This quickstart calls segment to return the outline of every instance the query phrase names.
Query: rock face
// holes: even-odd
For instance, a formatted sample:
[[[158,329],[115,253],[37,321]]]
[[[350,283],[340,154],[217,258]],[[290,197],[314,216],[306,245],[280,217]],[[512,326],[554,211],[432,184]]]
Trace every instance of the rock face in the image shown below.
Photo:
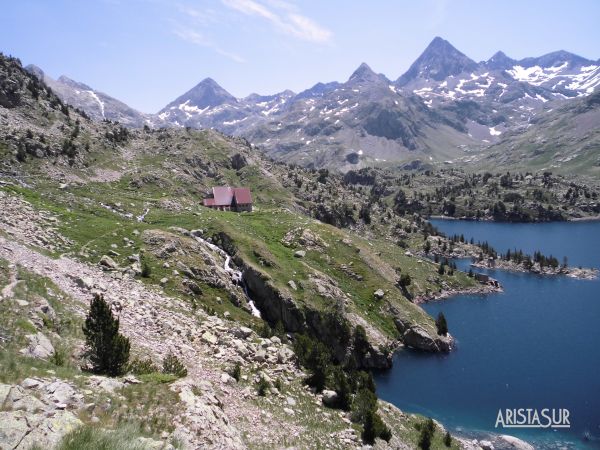
[[[407,346],[416,349],[431,352],[449,352],[451,349],[454,341],[450,334],[446,336],[441,336],[437,335],[433,336],[426,330],[422,327],[417,325],[408,325],[396,318],[396,325],[402,336],[402,341]]]
[[[304,306],[300,306],[287,294],[277,289],[268,276],[257,269],[246,264],[239,257],[235,263],[243,269],[243,275],[245,283],[262,315],[269,323],[274,324],[281,321],[288,332],[305,332],[317,337],[329,347],[335,358],[339,361],[343,361],[347,359],[352,351],[348,337],[344,339],[344,330],[334,314],[328,314]],[[365,355],[354,355],[362,368],[391,368],[391,354],[385,355],[378,349],[369,343],[369,349]],[[317,292],[333,301],[345,295],[337,286],[326,284],[323,278],[317,278],[323,283],[316,283]],[[321,290],[317,289],[321,286]]]
[[[0,403],[4,411],[0,411],[0,449],[26,450],[36,446],[40,448],[53,448],[65,434],[83,423],[70,411],[64,410],[69,405],[79,405],[81,395],[77,394],[73,387],[67,383],[57,380],[50,383],[46,380],[26,379],[21,386],[0,384]],[[33,389],[37,391],[38,398],[32,394]]]
[[[28,347],[22,350],[21,349],[21,353],[27,356],[35,358],[46,359],[53,355],[55,351],[53,346],[49,339],[43,334],[43,333],[39,332],[33,335],[27,335],[29,342]]]
[[[504,444],[504,445],[508,444],[509,446],[518,450],[534,450],[534,447],[530,444],[522,440],[512,436],[508,435],[502,435],[497,438],[496,445],[500,444]]]

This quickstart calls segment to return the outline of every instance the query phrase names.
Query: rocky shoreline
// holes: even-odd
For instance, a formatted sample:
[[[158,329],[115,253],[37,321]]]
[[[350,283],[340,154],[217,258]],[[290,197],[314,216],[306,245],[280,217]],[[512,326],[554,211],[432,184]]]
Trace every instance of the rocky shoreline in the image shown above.
[[[426,302],[442,300],[458,295],[485,295],[503,292],[502,286],[494,280],[489,278],[498,284],[495,285],[488,282],[487,283],[469,288],[443,290],[439,292],[421,295],[414,298],[413,302],[417,304],[428,303]]]
[[[540,267],[539,263],[535,263],[528,269],[525,265],[512,261],[508,261],[501,259],[489,259],[477,261],[471,263],[472,267],[488,269],[496,269],[517,272],[529,273],[541,275],[557,276],[562,275],[573,278],[585,280],[592,280],[598,278],[598,269],[592,268],[581,268],[565,267],[561,266],[556,268],[548,267]]]

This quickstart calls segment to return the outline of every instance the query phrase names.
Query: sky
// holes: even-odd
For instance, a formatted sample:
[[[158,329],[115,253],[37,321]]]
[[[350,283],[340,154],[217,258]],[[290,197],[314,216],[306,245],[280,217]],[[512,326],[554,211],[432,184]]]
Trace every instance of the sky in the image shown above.
[[[568,2],[551,0],[412,0],[107,0],[9,0],[3,2],[0,20],[0,51],[20,58],[24,65],[35,64],[55,79],[62,74],[108,94],[143,112],[156,112],[206,77],[210,77],[235,96],[244,97],[251,93],[270,94],[289,89],[299,92],[319,82],[345,81],[362,61],[394,81],[404,72],[435,36],[441,36],[475,61],[486,60],[499,50],[516,59],[563,49],[594,60],[600,58],[600,0],[572,0]]]

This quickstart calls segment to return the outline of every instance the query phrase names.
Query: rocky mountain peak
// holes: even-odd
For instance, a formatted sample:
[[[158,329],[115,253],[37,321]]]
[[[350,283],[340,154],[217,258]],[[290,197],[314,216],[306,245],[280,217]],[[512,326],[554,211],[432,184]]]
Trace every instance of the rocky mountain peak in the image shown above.
[[[164,108],[165,110],[172,106],[178,106],[187,102],[187,106],[202,108],[219,106],[225,103],[237,103],[237,99],[219,85],[216,81],[211,78],[206,78],[181,96],[176,99]]]
[[[520,60],[518,64],[524,67],[540,66],[541,67],[554,67],[561,66],[567,63],[568,67],[578,67],[580,66],[594,64],[593,61],[582,57],[564,50],[561,50],[553,52],[537,57],[531,57]]]
[[[89,91],[93,91],[93,88],[81,82],[79,82],[68,77],[64,75],[61,75],[56,81],[64,85],[77,89]]]
[[[363,62],[353,73],[350,77],[348,81],[351,82],[374,82],[378,81],[382,79],[382,77],[374,72],[367,64]]]
[[[416,78],[432,79],[436,81],[441,81],[451,75],[456,75],[463,72],[474,71],[477,67],[477,63],[455,48],[447,41],[439,37],[435,37],[415,62],[410,66],[409,70],[398,79],[397,84],[402,86]]]
[[[486,67],[493,70],[504,70],[508,69],[512,67],[516,64],[516,60],[509,57],[502,51],[497,51],[491,58],[485,62]]]

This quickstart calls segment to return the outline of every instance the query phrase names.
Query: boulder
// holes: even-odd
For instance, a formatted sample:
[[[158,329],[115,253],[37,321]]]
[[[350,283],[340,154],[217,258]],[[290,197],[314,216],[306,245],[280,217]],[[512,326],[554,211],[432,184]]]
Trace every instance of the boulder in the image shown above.
[[[204,342],[212,345],[216,345],[218,342],[218,340],[216,336],[211,333],[207,331],[203,334],[202,334],[201,338]]]
[[[379,289],[374,292],[374,297],[378,299],[379,300],[383,299],[383,298],[385,294],[383,290],[381,289]]]
[[[232,345],[240,356],[244,358],[248,355],[249,352],[244,342],[237,339],[232,340]]]
[[[84,276],[80,277],[76,277],[75,279],[75,283],[80,287],[85,289],[90,290],[94,288],[94,282],[91,278]]]
[[[289,280],[288,283],[288,285],[292,290],[297,291],[297,287],[296,283],[292,280]]]
[[[290,349],[286,347],[282,347],[278,352],[277,355],[277,359],[278,363],[282,364],[287,362],[295,356],[294,352]]]
[[[242,339],[246,339],[251,336],[253,330],[247,327],[240,326],[242,327],[236,327],[232,328],[230,332],[237,338]]]
[[[29,344],[27,348],[21,350],[21,353],[29,357],[42,359],[46,359],[53,355],[55,351],[53,346],[49,339],[42,333],[38,331],[38,333],[31,335],[26,336],[29,341]]]
[[[265,350],[261,349],[260,349],[255,353],[254,358],[255,361],[260,363],[265,361],[266,359],[266,354]]]
[[[47,449],[55,448],[63,436],[83,424],[71,411],[56,411],[51,417],[43,418],[37,427],[33,428],[29,434],[23,439],[18,448],[29,449],[33,447]]]
[[[33,378],[26,378],[21,382],[21,386],[26,389],[29,389],[37,387],[41,384],[41,381]],[[1,399],[0,401],[0,405],[2,403]]]
[[[492,442],[491,442],[487,440],[483,440],[479,441],[479,446],[484,450],[494,450],[494,446],[493,446]]]
[[[2,424],[0,434],[0,449],[15,449],[19,444],[27,435],[31,431],[31,427],[27,417],[27,413],[20,411],[2,411],[0,414],[0,423]]]
[[[12,386],[4,402],[4,407],[14,411],[25,411],[31,413],[44,410],[46,405],[41,401],[32,395],[25,391],[24,387],[18,386]]]
[[[496,441],[500,441],[500,445],[504,444],[505,447],[507,445],[518,450],[534,450],[534,447],[530,444],[522,440],[512,436],[508,435],[500,435]]]
[[[322,393],[322,401],[325,406],[333,407],[337,404],[338,398],[338,393],[332,390],[324,390]]]
[[[437,345],[435,340],[430,335],[426,330],[419,326],[412,326],[404,332],[403,339],[404,344],[409,347],[422,350],[433,352],[437,352],[440,350]]]
[[[302,258],[306,256],[306,251],[302,250],[298,250],[294,252],[294,257],[298,258]]]
[[[123,388],[125,384],[117,379],[98,376],[90,376],[90,382],[95,385],[107,392],[112,393],[119,389]]]
[[[113,270],[118,269],[118,265],[111,257],[107,255],[103,255],[99,261],[99,265],[106,269],[111,270]]]
[[[58,380],[51,383],[45,387],[46,392],[48,393],[50,398],[54,403],[63,404],[71,404],[77,402],[76,393],[75,389],[69,384],[59,380]]]

